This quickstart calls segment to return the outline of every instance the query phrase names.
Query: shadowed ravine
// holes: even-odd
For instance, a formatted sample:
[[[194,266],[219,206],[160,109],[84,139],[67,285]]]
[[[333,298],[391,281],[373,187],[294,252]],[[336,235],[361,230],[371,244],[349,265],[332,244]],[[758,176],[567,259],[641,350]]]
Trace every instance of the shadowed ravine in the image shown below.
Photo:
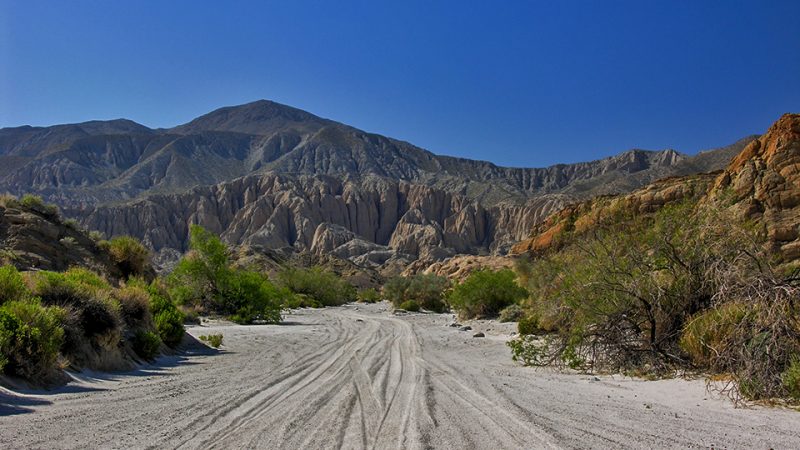
[[[645,382],[628,379],[565,374],[519,367],[512,364],[502,337],[490,331],[484,340],[446,326],[453,318],[449,315],[391,316],[381,304],[299,311],[286,318],[291,325],[246,327],[227,325],[190,328],[193,335],[221,332],[225,336],[223,352],[162,357],[159,364],[125,375],[86,378],[61,391],[25,395],[24,410],[0,417],[3,448],[44,448],[57,441],[59,446],[74,448],[470,448],[677,447],[708,446],[797,448],[800,444],[796,413],[775,409],[737,410],[724,400],[704,394],[703,383],[680,380]],[[474,325],[499,332],[496,323]]]

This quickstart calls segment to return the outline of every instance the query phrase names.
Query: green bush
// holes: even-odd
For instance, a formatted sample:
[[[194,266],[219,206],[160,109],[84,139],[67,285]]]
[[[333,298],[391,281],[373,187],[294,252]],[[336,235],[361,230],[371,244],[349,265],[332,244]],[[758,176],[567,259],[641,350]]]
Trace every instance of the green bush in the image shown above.
[[[183,314],[179,311],[177,307],[165,294],[164,290],[157,282],[153,282],[149,287],[151,311],[154,323],[160,338],[165,344],[171,347],[175,347],[181,343],[185,332]]]
[[[279,323],[281,319],[281,307],[283,299],[291,294],[274,286],[265,275],[257,272],[245,271],[234,271],[230,276],[224,290],[224,310],[232,312],[231,320],[241,324],[250,324],[255,322],[272,323]]]
[[[314,308],[322,308],[325,306],[320,303],[314,299],[307,295],[303,294],[291,294],[286,296],[285,295],[282,305],[282,309]]]
[[[20,199],[18,204],[47,216],[54,218],[58,216],[59,214],[58,208],[54,205],[45,203],[41,197],[31,194],[25,194]]]
[[[444,296],[449,284],[446,278],[430,274],[419,274],[409,277],[397,276],[387,281],[383,288],[382,295],[396,307],[408,301],[415,301],[421,308],[437,312],[443,312],[446,308],[444,301]]]
[[[140,276],[145,274],[150,260],[150,251],[136,239],[130,236],[119,236],[111,239],[108,243],[108,250],[112,259],[119,269],[125,279],[135,276]]]
[[[513,322],[521,320],[524,318],[524,310],[520,306],[516,304],[512,304],[500,311],[499,318],[499,322]]]
[[[336,306],[356,300],[356,290],[350,283],[334,273],[317,266],[308,269],[287,267],[278,274],[279,283],[294,293],[307,296],[324,306]]]
[[[122,318],[129,329],[149,329],[154,326],[150,302],[150,294],[145,288],[134,285],[128,285],[116,290],[113,294],[114,298],[118,301],[121,307]]]
[[[411,312],[417,312],[420,310],[420,306],[417,302],[412,300],[409,300],[402,303],[398,306],[398,310],[399,309]]]
[[[376,303],[380,301],[380,294],[376,289],[372,288],[367,288],[359,291],[357,297],[357,302],[368,303]]]
[[[22,276],[14,266],[9,265],[0,266],[0,305],[8,301],[23,300],[30,297],[30,291],[27,286],[26,286]]]
[[[146,360],[152,360],[158,355],[161,344],[161,340],[158,334],[148,331],[140,330],[135,335],[132,341],[133,348],[137,355]]]
[[[223,339],[223,334],[213,334],[211,335],[202,335],[199,337],[201,341],[205,342],[209,345],[214,348],[218,348],[222,345]]]
[[[33,294],[41,299],[43,304],[63,307],[72,311],[77,318],[77,328],[67,327],[67,342],[77,342],[80,338],[71,333],[79,331],[88,338],[104,336],[121,335],[122,323],[121,308],[118,302],[111,295],[111,286],[97,274],[85,269],[74,268],[62,273],[43,271],[32,274]]]
[[[32,300],[25,301],[11,301],[4,304],[0,309],[0,334],[3,345],[0,349],[1,359],[5,361],[4,372],[10,374],[15,375],[29,380],[42,381],[52,376],[58,368],[58,361],[59,351],[64,339],[64,332],[61,326],[64,316],[64,311],[57,307],[43,307],[38,301]]]
[[[448,300],[451,306],[458,311],[460,317],[464,318],[489,317],[495,317],[504,308],[511,305],[527,296],[526,290],[516,284],[514,272],[508,269],[498,271],[480,270],[474,272],[462,283],[455,286],[449,295]]]

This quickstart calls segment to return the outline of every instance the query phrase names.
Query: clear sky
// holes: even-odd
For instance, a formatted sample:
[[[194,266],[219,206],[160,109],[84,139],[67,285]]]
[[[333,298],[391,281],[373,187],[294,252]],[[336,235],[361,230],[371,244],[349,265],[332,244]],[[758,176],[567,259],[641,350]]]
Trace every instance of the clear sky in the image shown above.
[[[708,1],[414,1],[197,1],[74,1],[0,0],[0,126],[42,125],[124,117],[152,127],[171,127],[219,107],[265,98],[284,103],[370,131],[405,140],[438,153],[488,160],[504,165],[537,166],[601,158],[630,148],[673,149],[690,153],[728,144],[747,134],[761,133],[784,112],[800,112],[800,0]]]

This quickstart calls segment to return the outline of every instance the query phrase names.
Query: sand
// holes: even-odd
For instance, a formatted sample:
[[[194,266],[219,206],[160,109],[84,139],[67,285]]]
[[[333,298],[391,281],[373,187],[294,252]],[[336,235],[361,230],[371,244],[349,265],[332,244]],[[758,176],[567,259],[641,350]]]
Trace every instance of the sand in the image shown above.
[[[190,335],[224,333],[224,344],[218,352],[196,343],[135,371],[121,374],[80,373],[71,384],[54,391],[0,392],[0,448],[366,448],[481,448],[800,448],[800,412],[777,408],[736,409],[727,399],[707,394],[703,380],[642,381],[618,376],[592,376],[521,367],[513,363],[505,343],[514,326],[492,322],[470,323],[476,330],[463,331],[447,326],[453,320],[451,315],[429,314],[392,315],[386,303],[291,312],[283,325],[245,327],[219,322],[189,328]],[[486,332],[486,338],[472,338],[476,331]]]

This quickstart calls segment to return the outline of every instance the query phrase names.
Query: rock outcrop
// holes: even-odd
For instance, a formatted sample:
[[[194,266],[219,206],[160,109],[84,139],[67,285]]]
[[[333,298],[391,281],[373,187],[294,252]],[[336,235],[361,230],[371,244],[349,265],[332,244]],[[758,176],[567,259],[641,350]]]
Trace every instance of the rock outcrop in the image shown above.
[[[763,136],[749,144],[739,155],[735,157],[716,181],[712,195],[717,198],[724,198],[733,203],[735,208],[745,217],[765,224],[768,238],[774,250],[779,251],[787,261],[800,259],[800,114],[785,114]]]
[[[512,254],[545,252],[560,244],[559,237],[567,230],[579,234],[620,212],[631,214],[643,214],[655,212],[667,205],[680,201],[713,202],[715,206],[731,208],[743,218],[763,224],[766,230],[769,245],[787,261],[800,260],[800,114],[785,114],[761,137],[752,141],[730,161],[724,171],[683,177],[674,177],[658,181],[626,195],[598,197],[594,199],[569,205],[534,225],[528,238],[513,246]]]
[[[88,268],[113,278],[119,278],[121,274],[106,252],[83,231],[79,229],[71,222],[64,222],[58,215],[44,209],[23,206],[17,201],[5,196],[0,203],[0,260],[4,264],[11,264],[24,271],[35,270],[44,270],[63,271],[75,266]]]

